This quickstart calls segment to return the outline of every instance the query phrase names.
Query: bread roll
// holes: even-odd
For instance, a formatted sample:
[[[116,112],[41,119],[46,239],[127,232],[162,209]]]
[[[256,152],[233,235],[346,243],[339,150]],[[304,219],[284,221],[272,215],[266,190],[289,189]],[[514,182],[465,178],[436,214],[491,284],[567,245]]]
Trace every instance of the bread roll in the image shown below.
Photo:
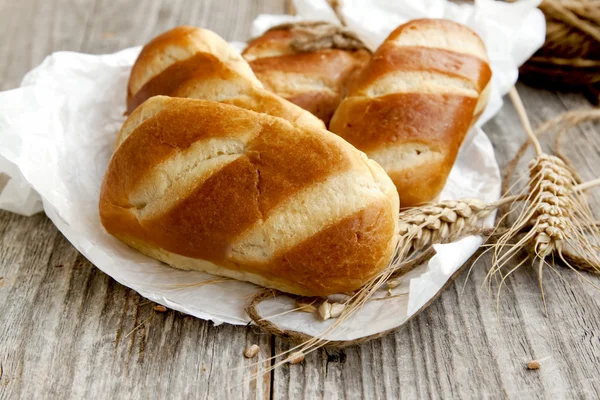
[[[321,296],[357,289],[386,266],[392,257],[397,240],[398,196],[392,182],[381,167],[339,137],[325,130],[292,124],[286,120],[211,101],[156,96],[143,103],[125,122],[102,184],[99,209],[102,223],[108,232],[145,254],[178,268],[204,271],[300,295]]]
[[[465,26],[446,20],[425,19],[412,21],[395,29],[377,50],[372,59],[353,83],[348,96],[343,100],[332,119],[330,129],[367,154],[384,168],[397,187],[403,206],[410,206],[434,200],[442,190],[466,134],[487,103],[491,72],[484,44],[478,36]]]
[[[211,100],[231,104],[254,111],[262,112],[294,122],[323,128],[323,123],[310,113],[264,89],[244,59],[220,37],[211,31],[187,26],[180,26],[164,33],[155,38],[144,47],[132,68],[128,86],[127,105],[129,114],[149,97],[163,95]]]
[[[328,124],[346,89],[346,83],[370,60],[370,53],[359,39],[344,28],[323,22],[300,22],[300,23],[288,24],[273,28],[260,37],[251,41],[242,54],[249,63],[252,69],[265,88],[309,111]]]

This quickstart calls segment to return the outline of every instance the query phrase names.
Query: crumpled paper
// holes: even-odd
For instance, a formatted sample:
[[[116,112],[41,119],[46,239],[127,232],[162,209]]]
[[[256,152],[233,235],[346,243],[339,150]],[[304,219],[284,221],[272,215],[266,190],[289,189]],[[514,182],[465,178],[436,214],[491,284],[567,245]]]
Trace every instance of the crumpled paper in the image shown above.
[[[43,210],[70,242],[96,266],[122,284],[132,288],[148,299],[179,311],[217,323],[245,324],[249,321],[244,310],[250,296],[260,290],[256,285],[232,280],[223,280],[201,272],[175,270],[147,257],[128,247],[105,232],[99,220],[98,203],[101,181],[111,155],[116,134],[124,119],[126,85],[130,68],[141,49],[137,46],[114,54],[96,56],[70,52],[58,52],[47,57],[42,64],[26,75],[20,88],[0,93],[0,170],[11,178],[0,195],[0,208],[29,216]],[[466,5],[458,6],[442,0],[421,1],[345,0],[342,12],[347,22],[374,48],[391,30],[406,20],[424,17],[447,17],[470,25],[483,37],[490,54],[494,75],[492,100],[480,123],[494,115],[501,105],[501,97],[516,80],[518,66],[543,43],[545,29],[542,14],[534,8],[539,1],[528,0],[513,4],[496,3],[490,0],[476,1],[474,6]],[[398,327],[430,300],[482,243],[479,237],[467,237],[455,243],[435,246],[438,254],[427,263],[404,276],[389,298],[370,302],[351,318],[326,337],[332,340],[350,340]],[[442,195],[443,199],[478,198],[487,202],[497,200],[500,188],[500,176],[491,143],[479,127],[468,134]],[[284,297],[263,302],[259,308],[260,312],[285,328],[315,335],[326,329],[333,321],[321,321],[314,315],[300,312],[280,314],[294,307],[293,300]],[[255,21],[253,35],[259,34],[270,26],[291,19],[338,20],[324,0],[296,0],[297,16],[261,16]]]

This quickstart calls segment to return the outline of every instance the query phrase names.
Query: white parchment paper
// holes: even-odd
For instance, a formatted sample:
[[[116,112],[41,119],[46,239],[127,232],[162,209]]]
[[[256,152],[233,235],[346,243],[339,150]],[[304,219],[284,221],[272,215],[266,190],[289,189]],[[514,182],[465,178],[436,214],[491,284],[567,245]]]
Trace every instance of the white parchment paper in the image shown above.
[[[20,88],[0,93],[0,170],[11,178],[0,195],[0,208],[28,216],[43,210],[71,243],[96,266],[119,282],[160,304],[217,323],[245,324],[249,321],[243,310],[249,297],[260,288],[249,283],[234,281],[220,281],[210,274],[172,269],[131,249],[105,232],[100,223],[98,212],[98,201],[101,181],[111,155],[116,134],[124,120],[126,85],[130,69],[141,48],[135,47],[113,54],[97,56],[70,52],[58,52],[47,57],[42,64],[26,75]],[[518,66],[543,43],[545,27],[543,17],[535,7],[539,1],[528,0],[513,4],[496,3],[490,0],[475,1],[475,6],[452,4],[442,0],[420,1],[346,0],[342,9],[345,19],[373,47],[377,46],[394,27],[410,19],[425,17],[450,18],[471,26],[483,37],[489,52],[494,72],[492,100],[480,123],[494,115],[502,104],[501,96],[516,82]],[[393,292],[397,296],[369,303],[350,320],[327,337],[333,340],[349,340],[391,329],[401,325],[440,290],[443,285],[474,252],[482,241],[477,237],[467,237],[455,243],[436,246],[438,254],[427,264],[412,271]],[[473,197],[492,202],[499,197],[500,178],[491,143],[481,129],[475,128],[467,137],[441,197],[447,199]],[[331,322],[320,322],[314,315],[305,313],[279,314],[294,307],[291,299],[280,298],[262,303],[260,312],[284,327],[312,334],[321,333]],[[259,16],[255,22],[253,34],[258,34],[271,26],[292,18],[337,21],[335,14],[323,0],[296,0],[298,16]]]

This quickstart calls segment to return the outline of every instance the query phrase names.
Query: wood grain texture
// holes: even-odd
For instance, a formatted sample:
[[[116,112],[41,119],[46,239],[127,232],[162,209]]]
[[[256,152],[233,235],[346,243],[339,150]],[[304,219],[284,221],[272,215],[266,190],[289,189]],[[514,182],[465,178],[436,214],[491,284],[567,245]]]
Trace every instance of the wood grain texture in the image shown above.
[[[600,398],[600,294],[573,273],[557,265],[557,274],[547,270],[545,279],[549,316],[545,318],[535,271],[526,266],[509,278],[497,311],[495,293],[481,286],[491,259],[485,255],[475,264],[468,282],[462,275],[440,298],[407,326],[382,339],[341,351],[323,350],[310,354],[302,364],[284,367],[254,383],[243,381],[261,361],[289,345],[245,327],[219,326],[171,311],[157,314],[146,300],[102,273],[76,251],[44,215],[26,218],[0,211],[0,399],[31,398],[305,398],[350,399],[371,398]],[[159,32],[179,24],[193,24],[212,29],[230,40],[247,38],[252,19],[261,12],[285,13],[285,0],[242,1],[232,0],[151,0],[141,3],[133,1],[87,0],[12,1],[0,0],[0,59],[0,90],[17,87],[24,73],[42,61],[51,51],[68,50],[103,53],[142,43]],[[571,131],[564,141],[564,150],[585,178],[597,177],[600,164],[600,124],[589,123]],[[518,86],[534,125],[567,110],[590,107],[581,96],[560,94]],[[503,166],[525,139],[513,108],[508,105],[485,128],[495,147],[498,161]],[[241,354],[247,345],[255,343],[262,347],[257,360],[245,360]],[[542,369],[528,372],[524,364],[533,359],[542,359]],[[598,195],[591,200],[599,212]],[[599,285],[599,279],[586,275]]]
[[[94,267],[72,247],[44,215],[26,218],[0,211],[0,374],[0,399],[65,398],[206,398],[270,398],[271,375],[266,375],[256,383],[245,380],[271,352],[271,338],[250,329],[223,325],[219,326],[175,312],[155,313],[151,304],[133,291],[117,283]],[[285,8],[279,1],[240,2],[236,0],[202,1],[144,1],[142,5],[135,1],[86,0],[72,1],[53,0],[45,2],[0,0],[0,7],[0,54],[6,62],[0,63],[0,90],[15,88],[25,73],[54,51],[69,50],[97,53],[113,52],[125,47],[142,44],[156,34],[179,24],[190,24],[206,27],[229,39],[242,39],[248,35],[251,21],[261,12],[283,13]],[[242,353],[249,344],[258,344],[261,350],[257,358],[247,361]]]

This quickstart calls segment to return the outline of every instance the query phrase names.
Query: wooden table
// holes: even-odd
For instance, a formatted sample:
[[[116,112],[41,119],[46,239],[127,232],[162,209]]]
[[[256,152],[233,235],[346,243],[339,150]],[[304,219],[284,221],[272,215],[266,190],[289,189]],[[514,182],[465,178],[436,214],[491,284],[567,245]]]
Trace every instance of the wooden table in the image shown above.
[[[0,211],[0,399],[125,398],[294,398],[533,398],[600,398],[600,292],[560,266],[557,274],[547,271],[545,281],[549,315],[545,317],[535,270],[527,267],[520,269],[508,281],[497,311],[495,296],[481,286],[491,259],[484,257],[477,262],[467,283],[463,274],[439,299],[405,327],[381,339],[341,351],[321,350],[308,356],[303,364],[279,368],[254,383],[243,379],[263,360],[288,347],[284,342],[246,327],[220,326],[174,312],[154,313],[152,304],[101,272],[75,250],[44,214],[28,218]],[[210,28],[229,40],[248,39],[251,22],[259,13],[286,13],[285,0],[176,0],[121,1],[99,0],[0,0],[0,90],[17,87],[23,75],[55,50],[104,53],[143,43],[155,35],[180,23]],[[585,124],[571,132],[564,149],[586,179],[597,176],[600,165],[600,126]],[[534,125],[567,110],[589,107],[584,98],[518,86]],[[501,167],[512,156],[524,137],[513,108],[509,104],[484,128],[494,144]],[[260,345],[259,360],[246,360],[241,353],[250,343]],[[530,372],[524,365],[533,359],[542,359],[542,369]],[[590,275],[586,276],[598,285],[600,280]]]

